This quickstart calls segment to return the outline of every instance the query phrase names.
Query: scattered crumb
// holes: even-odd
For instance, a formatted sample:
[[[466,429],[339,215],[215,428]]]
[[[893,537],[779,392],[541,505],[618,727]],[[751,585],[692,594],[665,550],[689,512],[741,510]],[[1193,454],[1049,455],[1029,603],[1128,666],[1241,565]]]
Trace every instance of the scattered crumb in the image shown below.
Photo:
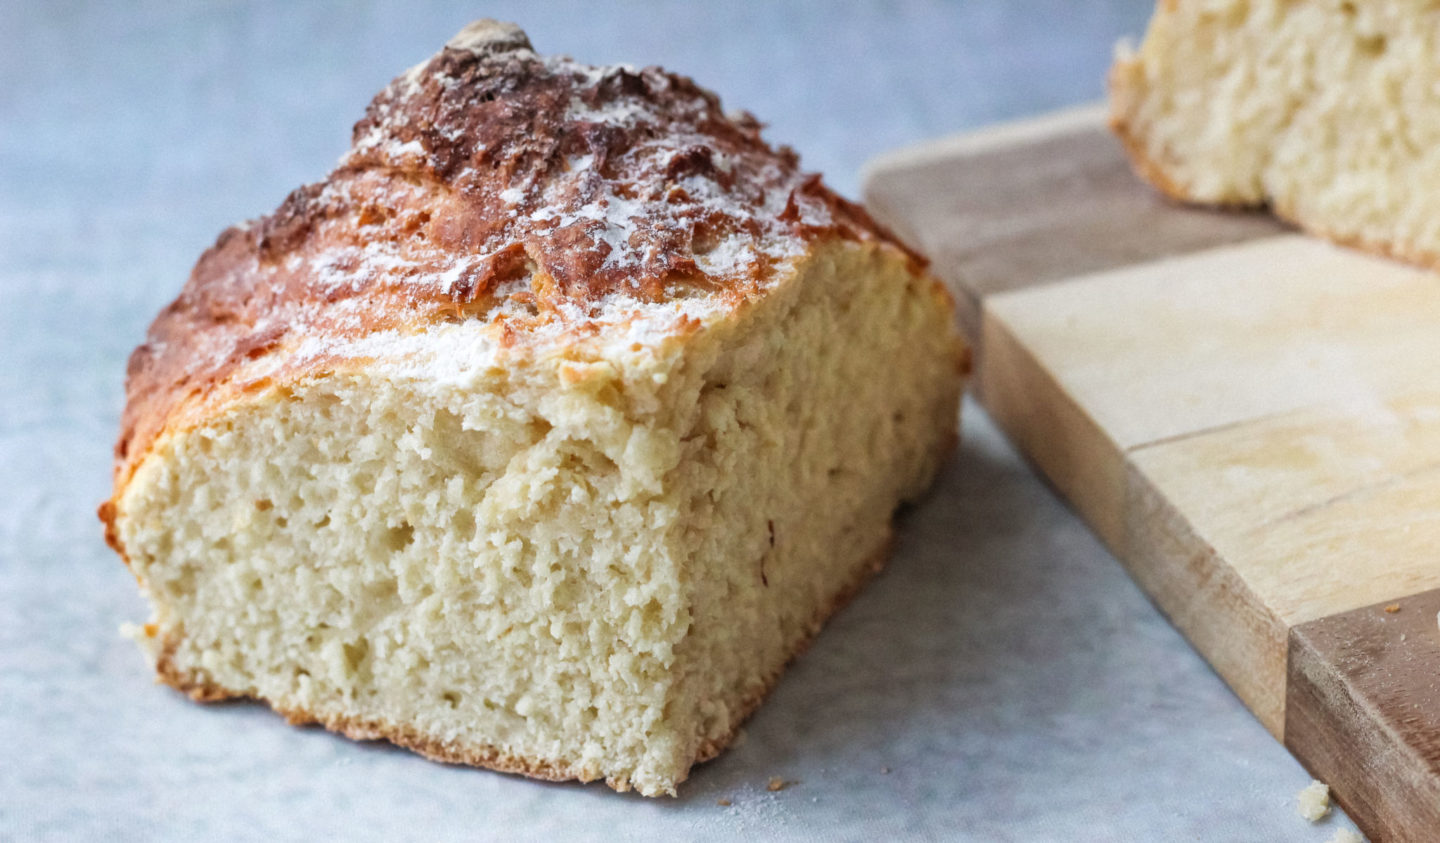
[[[891,768],[887,766],[882,766],[880,772],[886,775],[890,774]]]
[[[1297,794],[1297,810],[1301,816],[1312,823],[1317,822],[1326,816],[1330,810],[1329,786],[1318,780],[1314,780]]]
[[[1392,604],[1385,607],[1384,612],[1391,614],[1398,613],[1401,609],[1400,604]]]
[[[779,777],[773,777],[768,781],[767,790],[771,792],[777,792],[782,790],[792,784]]]
[[[716,805],[723,807],[729,807],[733,804],[731,800],[726,798],[722,798],[717,800]]]
[[[1353,830],[1342,828],[1337,830],[1333,836],[1329,839],[1328,843],[1365,843],[1364,838]]]

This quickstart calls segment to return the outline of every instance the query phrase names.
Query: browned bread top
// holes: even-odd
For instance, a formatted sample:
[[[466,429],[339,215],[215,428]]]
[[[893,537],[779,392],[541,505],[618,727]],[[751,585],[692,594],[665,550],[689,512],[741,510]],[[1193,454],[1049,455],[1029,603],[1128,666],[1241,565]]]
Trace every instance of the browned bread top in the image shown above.
[[[352,147],[326,180],[295,190],[272,215],[226,231],[200,259],[179,297],[161,313],[128,363],[127,404],[117,451],[116,484],[119,489],[163,430],[188,426],[217,402],[366,355],[358,344],[381,333],[412,335],[440,322],[475,320],[508,348],[538,337],[580,338],[626,319],[626,308],[672,305],[682,331],[687,303],[697,299],[728,308],[760,292],[777,267],[823,237],[895,242],[862,211],[801,170],[793,150],[767,145],[753,116],[724,114],[718,98],[686,78],[656,68],[594,67],[534,53],[523,31],[511,25],[481,20],[465,28],[434,57],[396,79],[374,99],[354,129]]]

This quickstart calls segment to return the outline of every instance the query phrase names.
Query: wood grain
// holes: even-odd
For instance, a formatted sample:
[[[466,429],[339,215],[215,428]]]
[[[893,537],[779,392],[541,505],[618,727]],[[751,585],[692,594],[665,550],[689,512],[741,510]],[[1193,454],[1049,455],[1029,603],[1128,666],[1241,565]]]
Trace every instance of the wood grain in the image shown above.
[[[1372,607],[1434,594],[1440,579],[1440,277],[1296,234],[1265,218],[1169,205],[1133,176],[1096,110],[1081,110],[893,156],[872,167],[866,193],[877,216],[929,253],[962,302],[962,323],[978,341],[977,378],[981,398],[1000,426],[1117,555],[1139,583],[1276,737],[1336,788],[1340,800],[1374,839],[1440,839],[1440,773],[1434,755],[1440,737],[1440,631],[1429,608],[1427,633],[1384,638]],[[1419,617],[1423,602],[1400,613]]]

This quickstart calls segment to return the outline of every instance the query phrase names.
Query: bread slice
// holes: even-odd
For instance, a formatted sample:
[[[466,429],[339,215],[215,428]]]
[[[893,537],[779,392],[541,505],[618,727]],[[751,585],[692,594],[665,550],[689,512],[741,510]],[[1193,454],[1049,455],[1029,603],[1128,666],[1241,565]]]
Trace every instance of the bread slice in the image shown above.
[[[1122,51],[1111,73],[1112,122],[1140,173],[1166,193],[1181,200],[1224,205],[1271,205],[1276,213],[1314,233],[1426,265],[1440,266],[1440,49],[1440,4],[1415,0],[1161,0],[1139,52]]]
[[[799,170],[794,153],[766,146],[752,117],[724,115],[715,96],[658,68],[592,67],[535,53],[519,29],[485,20],[466,28],[431,60],[398,78],[371,103],[347,155],[325,181],[295,191],[273,215],[223,233],[131,359],[114,494],[100,515],[154,609],[138,636],[163,680],[201,700],[256,697],[297,722],[317,722],[358,739],[385,738],[434,758],[557,779],[605,779],[616,789],[671,795],[695,762],[716,755],[822,623],[883,562],[896,506],[921,494],[954,441],[965,356],[945,290],[862,211]]]

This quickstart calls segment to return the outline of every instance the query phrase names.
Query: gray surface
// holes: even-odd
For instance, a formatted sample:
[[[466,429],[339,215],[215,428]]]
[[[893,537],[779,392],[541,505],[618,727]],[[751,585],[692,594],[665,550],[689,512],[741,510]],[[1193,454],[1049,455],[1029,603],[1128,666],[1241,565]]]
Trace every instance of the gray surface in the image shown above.
[[[369,95],[479,12],[522,20],[538,46],[591,60],[665,64],[692,74],[773,123],[771,137],[792,143],[848,193],[864,158],[899,144],[1097,96],[1113,38],[1141,29],[1148,1],[979,0],[963,3],[628,5],[490,3],[453,8],[377,5],[0,5],[0,654],[0,839],[416,838],[475,839],[907,837],[988,840],[1326,840],[1341,820],[1310,828],[1294,814],[1294,794],[1309,779],[1170,628],[1077,519],[1044,488],[972,406],[964,446],[928,502],[909,515],[889,571],[835,621],[749,725],[747,742],[697,771],[678,800],[649,801],[593,786],[551,785],[432,764],[400,751],[291,728],[255,705],[200,707],[151,682],[139,656],[115,629],[146,614],[126,571],[103,546],[92,509],[106,494],[125,355],[221,226],[269,210],[294,185],[320,176],[336,158]],[[776,774],[800,783],[773,795],[763,785]]]

